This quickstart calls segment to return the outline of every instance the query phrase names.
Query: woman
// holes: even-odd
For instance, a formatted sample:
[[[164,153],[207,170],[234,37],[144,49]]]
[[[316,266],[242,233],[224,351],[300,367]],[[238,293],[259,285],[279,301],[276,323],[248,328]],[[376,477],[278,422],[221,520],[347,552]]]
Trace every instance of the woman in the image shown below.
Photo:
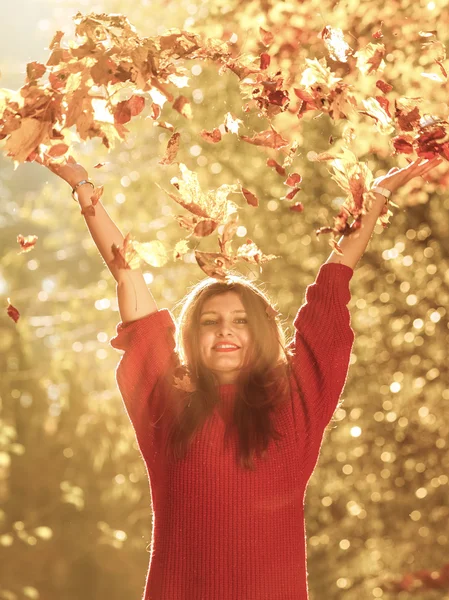
[[[123,237],[99,201],[95,207],[95,217],[85,212],[86,223],[101,254],[117,282],[118,301],[121,319],[110,345],[124,351],[115,376],[148,470],[154,519],[150,563],[143,600],[304,600],[308,599],[304,502],[306,487],[317,462],[325,428],[333,415],[345,383],[354,336],[347,306],[350,299],[349,283],[354,269],[366,247],[389,194],[414,177],[424,175],[442,160],[417,160],[404,169],[395,168],[375,182],[374,201],[357,234],[340,240],[343,256],[332,253],[306,291],[306,301],[296,314],[294,340],[287,346],[281,324],[266,295],[253,284],[236,274],[224,283],[208,278],[196,285],[183,302],[178,331],[168,309],[158,309],[140,271],[121,270],[112,264],[111,245],[123,246]],[[86,171],[71,158],[65,165],[46,165],[70,184],[82,208],[88,207],[92,192]]]

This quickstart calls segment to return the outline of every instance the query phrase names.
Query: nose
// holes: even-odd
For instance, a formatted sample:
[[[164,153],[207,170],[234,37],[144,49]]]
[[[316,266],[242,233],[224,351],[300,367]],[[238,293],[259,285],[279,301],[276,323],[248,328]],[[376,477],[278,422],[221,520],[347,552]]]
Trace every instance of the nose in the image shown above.
[[[232,335],[232,330],[230,325],[224,322],[222,322],[218,327],[216,332],[218,336],[227,336]]]

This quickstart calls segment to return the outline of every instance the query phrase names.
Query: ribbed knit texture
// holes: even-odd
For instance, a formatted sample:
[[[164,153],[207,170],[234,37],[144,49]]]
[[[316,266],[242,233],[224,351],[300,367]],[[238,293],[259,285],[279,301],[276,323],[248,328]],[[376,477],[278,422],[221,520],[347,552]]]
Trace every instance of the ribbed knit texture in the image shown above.
[[[315,281],[306,289],[306,301],[299,310],[294,321],[295,335],[290,383],[291,397],[274,416],[275,427],[284,437],[278,442],[271,441],[266,458],[255,457],[256,470],[252,472],[239,467],[237,459],[238,435],[225,447],[223,443],[227,410],[235,396],[235,385],[220,385],[220,398],[224,411],[216,410],[196,437],[186,457],[177,463],[168,463],[162,450],[165,431],[166,400],[158,383],[168,371],[174,356],[174,324],[170,311],[163,309],[129,324],[118,323],[116,336],[109,341],[112,346],[125,351],[116,370],[116,378],[149,475],[153,514],[153,530],[150,562],[143,600],[308,600],[304,503],[306,487],[317,462],[324,432],[336,407],[346,380],[354,335],[347,306],[350,299],[349,283],[354,271],[346,265],[329,263],[321,266]]]

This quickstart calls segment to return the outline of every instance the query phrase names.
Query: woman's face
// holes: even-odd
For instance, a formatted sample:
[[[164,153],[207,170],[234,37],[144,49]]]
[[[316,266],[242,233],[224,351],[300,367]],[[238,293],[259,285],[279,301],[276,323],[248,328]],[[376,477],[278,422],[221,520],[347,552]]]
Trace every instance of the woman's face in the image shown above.
[[[199,334],[200,354],[203,365],[214,373],[217,378],[219,384],[234,383],[243,364],[246,352],[248,352],[250,344],[250,334],[246,311],[237,292],[229,291],[214,296],[205,301],[200,317],[200,330]]]

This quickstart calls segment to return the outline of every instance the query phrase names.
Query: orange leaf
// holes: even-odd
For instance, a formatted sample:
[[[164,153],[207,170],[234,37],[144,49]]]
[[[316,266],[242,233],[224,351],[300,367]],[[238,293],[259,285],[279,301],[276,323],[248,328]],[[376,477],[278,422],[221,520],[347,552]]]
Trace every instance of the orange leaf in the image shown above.
[[[141,113],[145,106],[145,99],[140,96],[134,95],[127,100],[119,102],[115,108],[114,115],[114,121],[119,124],[124,124],[130,121],[133,116],[136,116]]]
[[[219,128],[215,128],[211,131],[208,131],[203,129],[200,133],[201,137],[205,140],[210,143],[217,143],[221,141],[222,137],[221,133]]]
[[[205,237],[211,234],[218,227],[218,222],[212,219],[201,219],[196,225],[193,231],[193,235],[197,237]]]
[[[260,68],[261,70],[265,70],[270,64],[271,60],[271,56],[267,53],[262,53],[260,56]]]
[[[272,32],[266,30],[261,27],[259,27],[259,31],[262,42],[265,46],[268,46],[273,42],[274,36]]]
[[[187,98],[181,95],[175,101],[172,106],[176,110],[183,116],[188,119],[192,119],[193,117],[192,113],[191,106]]]
[[[288,177],[284,183],[286,185],[290,187],[294,187],[302,181],[302,176],[297,173],[293,173],[288,176]]]
[[[174,133],[169,140],[167,146],[166,152],[163,158],[159,162],[159,164],[164,165],[169,165],[173,163],[176,157],[177,153],[179,149],[180,141],[180,133]]]
[[[68,145],[63,143],[60,143],[50,147],[47,151],[46,154],[53,158],[55,158],[59,157],[63,155],[68,151],[69,147]]]
[[[279,149],[287,146],[289,142],[282,137],[279,133],[274,130],[272,127],[271,130],[267,130],[256,134],[251,138],[247,136],[241,136],[240,139],[254,145],[258,146],[271,147],[269,148]]]
[[[31,235],[24,237],[23,235],[19,234],[17,237],[17,241],[20,245],[21,249],[18,253],[19,254],[27,252],[31,250],[35,245],[38,238],[39,237],[35,235]]]

